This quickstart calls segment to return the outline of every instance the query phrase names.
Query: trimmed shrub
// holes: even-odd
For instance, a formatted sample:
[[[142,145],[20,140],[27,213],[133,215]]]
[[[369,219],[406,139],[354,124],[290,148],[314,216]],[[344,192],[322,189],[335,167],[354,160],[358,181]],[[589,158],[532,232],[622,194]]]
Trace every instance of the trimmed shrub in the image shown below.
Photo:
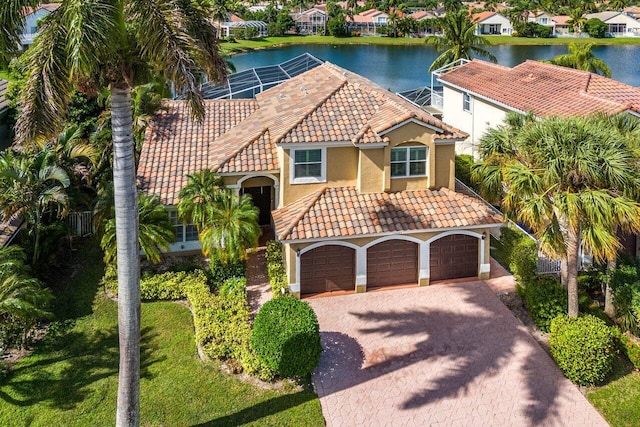
[[[523,299],[527,309],[532,319],[539,328],[544,332],[549,332],[552,320],[558,316],[566,313],[568,305],[567,292],[555,278],[550,276],[539,276],[523,285],[519,285],[518,290]]]
[[[252,346],[259,360],[268,368],[281,377],[301,377],[310,374],[318,364],[322,349],[320,341],[318,320],[312,308],[306,303],[288,296],[271,300],[264,304],[255,319],[251,340]]]
[[[272,291],[272,296],[276,298],[289,293],[287,279],[286,271],[283,260],[281,243],[274,241],[267,242],[267,247],[265,257],[267,272]]]
[[[519,283],[526,286],[527,283],[535,279],[537,271],[538,251],[536,242],[528,238],[521,238],[515,244],[511,252],[510,262],[509,267],[514,276]]]
[[[620,346],[630,361],[636,369],[640,369],[640,346],[637,341],[637,340],[625,334],[622,334],[619,336]]]
[[[575,383],[581,385],[590,385],[602,382],[612,369],[615,355],[614,336],[612,329],[607,326],[605,322],[591,315],[586,315],[576,318],[569,318],[565,316],[559,316],[551,322],[550,343],[551,353],[558,366],[565,376]]]
[[[212,256],[210,259],[210,270],[211,282],[216,286],[232,278],[244,278],[246,274],[246,262],[241,260],[224,264],[216,257]]]

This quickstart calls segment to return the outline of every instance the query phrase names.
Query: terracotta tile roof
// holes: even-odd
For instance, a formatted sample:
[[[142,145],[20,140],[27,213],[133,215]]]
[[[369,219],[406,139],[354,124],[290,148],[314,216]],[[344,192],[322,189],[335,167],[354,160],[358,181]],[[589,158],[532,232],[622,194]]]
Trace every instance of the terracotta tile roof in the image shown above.
[[[285,241],[307,239],[321,239],[373,234],[415,231],[483,225],[503,224],[503,218],[475,198],[443,188],[434,190],[407,191],[391,193],[375,193],[359,194],[354,187],[338,187],[319,190],[291,204],[272,212],[278,239]]]
[[[385,131],[410,119],[415,119],[433,127],[437,133],[436,139],[465,139],[466,134],[446,124],[405,100],[362,77],[330,63],[324,64],[257,95],[255,100],[228,100],[208,101],[203,124],[198,124],[190,118],[188,108],[184,101],[171,101],[166,103],[166,110],[159,113],[146,131],[138,173],[142,188],[151,193],[159,195],[164,204],[174,204],[179,190],[186,181],[185,175],[207,167],[219,173],[241,173],[254,171],[279,169],[276,151],[277,144],[320,142],[349,142],[355,144],[386,143]]]
[[[476,13],[472,15],[472,22],[481,22],[497,14],[497,12],[493,11],[485,11],[477,13]]]
[[[531,60],[528,60],[513,68],[506,67],[480,60],[473,60],[468,63],[441,76],[440,80],[446,85],[453,85],[522,112],[532,112],[538,116],[556,116],[585,115],[601,112],[613,114],[629,109],[640,113],[640,88],[633,87],[608,78],[591,73]]]
[[[139,163],[138,176],[141,189],[159,196],[164,204],[175,204],[179,191],[186,182],[186,175],[208,167],[207,158],[209,147],[221,135],[250,115],[258,106],[256,100],[226,100],[222,101],[205,101],[205,113],[203,121],[199,123],[192,119],[188,104],[183,101],[166,101],[147,129]]]
[[[568,21],[571,20],[571,17],[567,15],[555,15],[557,16],[553,16],[552,19],[557,25],[564,26],[569,26]]]

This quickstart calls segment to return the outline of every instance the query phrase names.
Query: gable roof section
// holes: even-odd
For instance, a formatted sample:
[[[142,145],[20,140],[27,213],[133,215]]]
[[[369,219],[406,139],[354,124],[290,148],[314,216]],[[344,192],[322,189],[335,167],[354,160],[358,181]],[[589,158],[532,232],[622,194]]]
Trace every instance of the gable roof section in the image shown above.
[[[515,67],[511,68],[475,59],[468,63],[442,75],[439,79],[445,86],[452,86],[478,95],[486,99],[520,112],[532,112],[539,117],[552,116],[587,115],[599,112],[613,114],[627,110],[640,114],[640,89],[596,74],[530,60],[526,61]]]
[[[189,105],[183,101],[165,101],[163,107],[154,117],[153,121],[147,128],[139,165],[138,174],[140,187],[149,193],[159,196],[164,203],[173,204],[180,189],[185,185],[187,175],[208,167],[207,158],[209,147],[216,139],[256,110],[258,106],[256,100],[204,100],[205,112],[203,120],[200,124],[192,118]]]
[[[190,118],[187,104],[183,101],[170,101],[165,103],[166,110],[158,113],[146,131],[138,173],[142,188],[152,194],[158,194],[164,204],[175,204],[179,190],[186,181],[185,175],[206,168],[222,173],[242,173],[254,171],[279,170],[276,148],[277,144],[313,143],[385,144],[387,140],[383,133],[408,120],[416,120],[434,129],[438,139],[464,139],[468,135],[447,125],[419,108],[368,80],[333,64],[325,63],[319,66],[258,94],[254,100],[227,100],[207,101],[204,122],[199,125]]]
[[[474,198],[443,188],[431,190],[406,191],[390,193],[358,193],[355,187],[338,187],[319,190],[291,204],[272,212],[278,239],[284,241],[290,241],[312,239],[339,238],[361,235],[426,231],[438,229],[499,224],[503,223],[502,217]]]

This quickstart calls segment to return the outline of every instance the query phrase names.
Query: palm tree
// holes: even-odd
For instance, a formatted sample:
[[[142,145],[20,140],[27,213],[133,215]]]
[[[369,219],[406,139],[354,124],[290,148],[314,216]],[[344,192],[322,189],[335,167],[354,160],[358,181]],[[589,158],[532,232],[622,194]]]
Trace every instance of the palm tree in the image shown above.
[[[20,113],[16,126],[17,143],[50,137],[60,129],[66,118],[67,106],[74,90],[74,82],[96,82],[96,91],[108,87],[111,93],[111,118],[113,133],[113,167],[118,261],[118,298],[120,349],[119,380],[116,421],[117,426],[139,425],[140,302],[139,287],[139,251],[131,96],[131,90],[137,83],[149,81],[153,73],[159,74],[185,99],[189,101],[196,118],[202,118],[204,111],[199,84],[204,76],[210,81],[219,81],[226,76],[226,64],[219,54],[215,28],[210,24],[208,13],[194,0],[63,0],[60,7],[46,19],[35,42],[25,54],[28,70],[25,88],[19,99]],[[2,49],[14,42],[23,3],[32,5],[38,1],[17,0],[0,12],[0,24],[3,29],[0,39]]]
[[[483,48],[491,44],[484,38],[475,34],[476,25],[472,23],[466,10],[458,10],[460,11],[448,13],[439,21],[444,33],[442,36],[427,36],[426,43],[433,46],[437,51],[441,53],[430,66],[429,72],[461,59],[471,59],[472,54],[486,57],[493,62],[497,62],[495,56]]]
[[[502,126],[490,131],[480,142],[481,161],[473,168],[474,179],[480,181],[481,193],[495,195],[500,192],[503,208],[508,215],[530,227],[536,234],[542,251],[549,256],[562,259],[566,269],[565,285],[568,290],[569,301],[568,314],[573,317],[578,316],[577,274],[578,270],[578,256],[580,247],[589,251],[597,262],[612,258],[620,245],[615,232],[616,227],[621,226],[628,230],[640,230],[640,204],[625,195],[625,190],[633,188],[637,184],[638,170],[634,154],[620,133],[611,131],[596,117],[575,117],[563,118],[553,117],[542,120],[530,120],[524,125]]]
[[[28,152],[24,153],[3,152],[0,156],[0,218],[5,221],[18,214],[23,216],[34,236],[33,256],[31,262],[34,267],[39,259],[41,229],[46,216],[51,213],[58,217],[66,215],[68,199],[65,189],[69,186],[70,180],[65,170],[56,163],[56,153],[47,146],[35,153]]]
[[[0,323],[22,324],[24,328],[23,333],[28,332],[34,320],[48,315],[47,308],[52,298],[51,292],[42,286],[40,281],[31,277],[28,268],[25,263],[26,257],[22,249],[18,246],[0,247]],[[0,347],[4,347],[5,343],[0,342]]]
[[[608,4],[608,9],[611,10],[617,11],[621,11],[627,6],[627,2],[624,0],[610,0]]]
[[[559,55],[548,61],[552,64],[594,73],[609,77],[611,76],[611,71],[604,61],[594,56],[592,50],[594,44],[588,43],[581,44],[571,43],[567,46],[570,53]]]
[[[212,206],[216,205],[219,197],[224,186],[223,180],[209,169],[205,169],[187,176],[187,183],[181,190],[179,194],[179,201],[177,206],[178,214],[186,224],[193,223],[199,231],[203,230],[209,223],[209,212]]]
[[[140,248],[145,257],[153,263],[158,263],[161,259],[161,251],[166,251],[171,243],[175,240],[174,228],[169,219],[168,213],[166,209],[159,201],[158,196],[150,196],[145,193],[139,193],[138,197],[139,221],[139,240]],[[101,246],[104,252],[104,260],[107,265],[116,261],[117,244],[116,233],[116,224],[114,218],[107,219],[104,228],[104,233],[101,240]]]
[[[253,206],[250,196],[246,195],[240,196],[231,190],[221,190],[220,195],[209,209],[207,221],[199,236],[205,256],[215,256],[223,264],[233,263],[247,258],[247,249],[256,247],[261,230],[258,224],[259,210]]]
[[[575,33],[580,34],[587,20],[584,16],[583,10],[579,8],[570,10],[572,11],[569,13],[570,19],[566,21],[568,25],[570,25]]]

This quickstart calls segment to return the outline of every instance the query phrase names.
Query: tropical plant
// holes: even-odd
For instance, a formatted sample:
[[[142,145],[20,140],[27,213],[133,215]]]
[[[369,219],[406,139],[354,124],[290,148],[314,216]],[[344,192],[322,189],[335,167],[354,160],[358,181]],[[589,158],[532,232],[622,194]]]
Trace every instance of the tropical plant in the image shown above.
[[[578,316],[577,271],[580,246],[591,253],[598,263],[615,256],[620,245],[615,230],[618,226],[629,231],[640,230],[640,204],[625,195],[626,191],[637,186],[638,169],[634,155],[627,142],[618,132],[614,132],[597,117],[552,117],[541,120],[532,120],[524,126],[517,120],[489,131],[480,141],[480,161],[473,169],[474,179],[479,182],[482,193],[502,200],[502,205],[507,215],[531,228],[536,234],[542,251],[549,256],[563,261],[563,283],[568,290],[568,313],[570,317]]]
[[[146,258],[153,263],[158,263],[161,259],[161,251],[166,251],[171,243],[175,241],[175,232],[166,209],[160,202],[158,196],[151,196],[141,192],[138,194],[139,228],[138,234],[140,249]],[[101,240],[101,246],[104,252],[104,260],[107,265],[116,261],[117,243],[115,218],[107,219],[104,228],[104,233]]]
[[[476,25],[472,23],[466,10],[460,10],[456,12],[448,13],[440,20],[439,24],[443,31],[443,36],[437,36],[433,35],[426,38],[426,43],[434,47],[437,51],[441,53],[430,66],[429,72],[461,59],[471,59],[473,54],[480,56],[486,57],[493,62],[497,62],[495,56],[483,48],[490,45],[488,41],[482,37],[475,34]]]
[[[5,348],[9,345],[16,344],[20,345],[24,343],[24,336],[31,328],[35,320],[48,315],[47,308],[52,296],[50,291],[42,286],[40,281],[30,276],[29,269],[26,264],[26,256],[21,248],[17,246],[0,248],[0,348]],[[22,335],[22,339],[16,335]]]
[[[579,8],[570,10],[572,11],[569,14],[570,19],[566,22],[572,28],[575,33],[580,34],[585,25],[587,20],[584,16],[583,10]]]
[[[199,231],[203,230],[209,222],[209,212],[212,206],[216,204],[224,185],[223,180],[209,169],[205,169],[187,176],[187,183],[181,190],[179,194],[179,201],[177,207],[179,216],[186,224],[190,223],[194,224]]]
[[[47,146],[35,153],[29,152],[20,153],[9,151],[0,154],[0,219],[5,221],[16,215],[21,215],[29,226],[28,230],[33,237],[33,255],[31,261],[32,266],[36,266],[40,253],[41,230],[44,222],[50,214],[57,218],[66,216],[68,201],[66,190],[70,183],[67,173],[56,162],[56,153]]]
[[[601,38],[605,37],[608,27],[606,23],[601,20],[597,18],[592,18],[585,21],[584,28],[588,33],[590,37]]]
[[[50,137],[60,130],[66,118],[68,104],[75,87],[74,82],[95,83],[96,93],[108,87],[111,93],[111,120],[113,131],[113,163],[119,267],[118,272],[119,290],[118,295],[120,350],[118,401],[116,420],[118,426],[139,424],[140,311],[136,189],[131,98],[131,90],[137,83],[149,81],[153,73],[160,74],[191,106],[196,117],[201,118],[205,112],[199,85],[204,76],[210,81],[219,81],[226,76],[226,66],[218,51],[218,42],[215,29],[209,21],[209,13],[197,2],[189,0],[63,0],[59,8],[46,19],[35,42],[25,53],[28,66],[27,83],[20,97],[20,112],[16,126],[17,143]],[[0,12],[0,52],[15,51],[22,22],[23,6],[35,6],[37,1],[17,0]]]
[[[259,210],[253,206],[250,196],[246,195],[241,196],[230,190],[225,190],[220,192],[219,196],[209,210],[205,226],[199,233],[203,253],[207,256],[214,256],[224,264],[247,259],[247,249],[256,247],[261,230],[258,224]]]
[[[570,43],[568,47],[569,54],[558,55],[549,61],[552,64],[594,73],[609,77],[611,76],[611,70],[604,61],[594,56],[593,51],[592,53],[593,44],[589,43],[580,44],[574,43]]]

